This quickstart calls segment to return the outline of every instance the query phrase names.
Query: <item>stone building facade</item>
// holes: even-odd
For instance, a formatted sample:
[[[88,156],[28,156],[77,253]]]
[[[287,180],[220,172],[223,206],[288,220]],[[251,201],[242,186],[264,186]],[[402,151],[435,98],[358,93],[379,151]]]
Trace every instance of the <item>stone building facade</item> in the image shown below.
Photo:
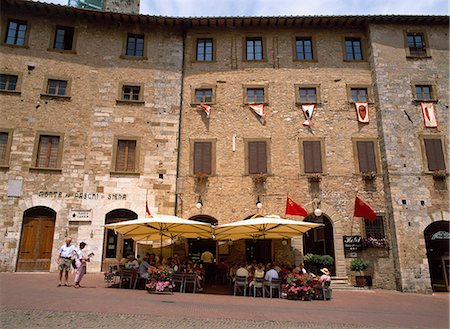
[[[349,263],[356,257],[369,260],[373,287],[422,292],[432,291],[425,230],[434,223],[449,225],[447,180],[437,180],[429,166],[428,139],[440,139],[443,164],[448,169],[448,17],[383,16],[268,18],[171,18],[115,13],[104,13],[24,1],[2,0],[1,75],[18,77],[17,90],[0,92],[3,116],[0,122],[1,133],[7,136],[5,162],[0,172],[1,200],[1,270],[19,270],[28,222],[41,217],[49,209],[55,213],[54,230],[51,240],[50,270],[54,270],[58,247],[67,235],[86,242],[96,254],[89,270],[97,271],[108,264],[108,239],[115,239],[101,226],[107,222],[145,215],[146,197],[152,213],[170,214],[221,224],[261,215],[284,215],[287,195],[311,213],[304,220],[324,223],[324,228],[292,240],[216,242],[186,241],[173,247],[176,252],[188,255],[197,247],[217,247],[217,256],[231,262],[261,257],[281,262],[300,263],[306,253],[330,254],[334,259],[332,271],[337,280],[346,281],[350,278]],[[60,145],[56,168],[38,168],[40,137],[59,137]],[[433,102],[439,124],[438,128],[425,128],[416,89],[429,86],[433,92]],[[373,234],[380,239],[383,248],[344,249],[344,236],[369,237]],[[25,45],[8,45],[6,27],[11,22],[26,22]],[[56,30],[74,26],[74,49],[55,51]],[[374,223],[353,216],[355,195],[367,202],[377,213]],[[130,171],[117,170],[123,142],[135,151],[136,166]],[[49,94],[48,87],[51,80],[67,81],[67,94],[60,98]],[[354,102],[368,102],[369,123],[359,123]],[[411,54],[407,39],[413,35],[424,42],[425,53]],[[306,125],[303,105],[315,104],[310,126]],[[117,257],[125,248],[125,241],[115,241]],[[261,109],[264,105],[265,119],[252,111]],[[448,250],[442,252],[441,261],[448,260]],[[202,107],[210,109],[208,117]]]

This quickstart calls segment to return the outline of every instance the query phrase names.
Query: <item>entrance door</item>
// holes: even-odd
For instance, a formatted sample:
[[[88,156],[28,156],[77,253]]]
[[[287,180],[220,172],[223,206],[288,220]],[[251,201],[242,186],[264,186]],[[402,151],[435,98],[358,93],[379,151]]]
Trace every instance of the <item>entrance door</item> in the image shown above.
[[[43,207],[35,207],[26,211],[24,215],[20,246],[19,251],[19,256],[16,271],[50,271],[51,255],[53,243],[53,238],[55,225],[56,213],[51,209]]]
[[[246,251],[246,259],[249,263],[255,260],[259,263],[272,263],[272,240],[268,239],[269,240],[255,240],[245,239]]]
[[[450,282],[449,267],[449,247],[450,235],[449,230],[450,226],[449,221],[436,221],[431,224],[425,229],[424,233],[427,251],[427,254],[433,291],[449,291]]]

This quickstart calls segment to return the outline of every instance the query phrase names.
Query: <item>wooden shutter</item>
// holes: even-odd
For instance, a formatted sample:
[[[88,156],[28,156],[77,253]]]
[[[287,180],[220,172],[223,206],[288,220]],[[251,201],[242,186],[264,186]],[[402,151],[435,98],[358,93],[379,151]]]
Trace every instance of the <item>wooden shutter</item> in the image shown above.
[[[1,132],[0,135],[0,165],[2,165],[6,164],[7,145],[8,141],[8,133]]]
[[[357,148],[359,164],[359,171],[363,173],[372,172],[377,172],[375,154],[374,146],[374,142],[370,141],[357,141]]]
[[[37,154],[36,167],[51,168],[57,168],[58,164],[58,156],[59,140],[59,136],[47,136],[41,135],[39,141],[38,150]]]
[[[442,141],[439,139],[424,139],[425,146],[428,165],[428,170],[430,171],[445,170],[446,168],[445,164],[443,151],[442,146]]]
[[[194,158],[193,160],[194,174],[198,173],[202,173],[210,175],[212,174],[212,142],[194,142]]]
[[[125,172],[134,172],[136,167],[136,140],[118,140],[116,156],[116,163],[115,170]]]
[[[303,141],[304,164],[304,173],[322,173],[323,171],[322,165],[321,142],[319,141]]]
[[[267,173],[267,148],[266,141],[253,141],[248,143],[248,166],[249,174],[254,174]]]

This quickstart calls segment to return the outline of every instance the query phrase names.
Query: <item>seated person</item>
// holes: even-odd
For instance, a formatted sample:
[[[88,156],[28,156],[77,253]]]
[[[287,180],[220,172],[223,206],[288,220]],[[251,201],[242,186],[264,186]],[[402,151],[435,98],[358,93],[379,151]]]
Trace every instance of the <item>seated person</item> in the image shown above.
[[[327,281],[331,281],[330,273],[328,269],[327,268],[323,268],[320,270],[323,274],[320,276],[319,281],[322,285],[323,287],[324,282]]]
[[[265,275],[264,268],[262,263],[259,263],[256,267],[254,274],[254,279],[249,285],[249,286],[253,286],[254,285],[257,287],[262,287],[262,283],[258,283],[257,284],[256,279],[263,279]]]
[[[247,278],[249,276],[249,272],[246,267],[247,267],[247,264],[245,263],[241,263],[241,266],[237,269],[236,274],[236,276],[245,277]]]
[[[272,264],[271,263],[270,268],[265,275],[265,280],[270,282],[274,279],[279,279],[279,277],[278,272],[274,269],[274,265]]]
[[[125,266],[125,268],[130,269],[139,269],[139,264],[135,257],[132,255],[128,255],[127,259],[128,261]]]
[[[150,264],[148,262],[148,257],[145,256],[143,259],[143,260],[139,266],[139,273],[141,278],[145,278],[147,279],[149,275],[148,270],[150,268]]]

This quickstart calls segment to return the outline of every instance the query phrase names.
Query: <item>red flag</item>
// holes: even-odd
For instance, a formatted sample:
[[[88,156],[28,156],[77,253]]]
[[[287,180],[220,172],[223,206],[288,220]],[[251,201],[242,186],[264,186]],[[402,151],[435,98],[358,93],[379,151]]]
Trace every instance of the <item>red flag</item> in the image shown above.
[[[285,214],[288,215],[295,215],[304,216],[304,217],[308,216],[308,212],[302,207],[291,199],[291,198],[287,196],[286,207]]]
[[[147,190],[146,199],[146,217],[148,218],[152,217],[150,210],[149,211],[147,196],[148,198],[148,192]]]
[[[376,215],[373,209],[365,202],[356,196],[355,199],[354,213],[354,217],[359,217],[368,218],[371,222],[375,221],[376,217]]]

